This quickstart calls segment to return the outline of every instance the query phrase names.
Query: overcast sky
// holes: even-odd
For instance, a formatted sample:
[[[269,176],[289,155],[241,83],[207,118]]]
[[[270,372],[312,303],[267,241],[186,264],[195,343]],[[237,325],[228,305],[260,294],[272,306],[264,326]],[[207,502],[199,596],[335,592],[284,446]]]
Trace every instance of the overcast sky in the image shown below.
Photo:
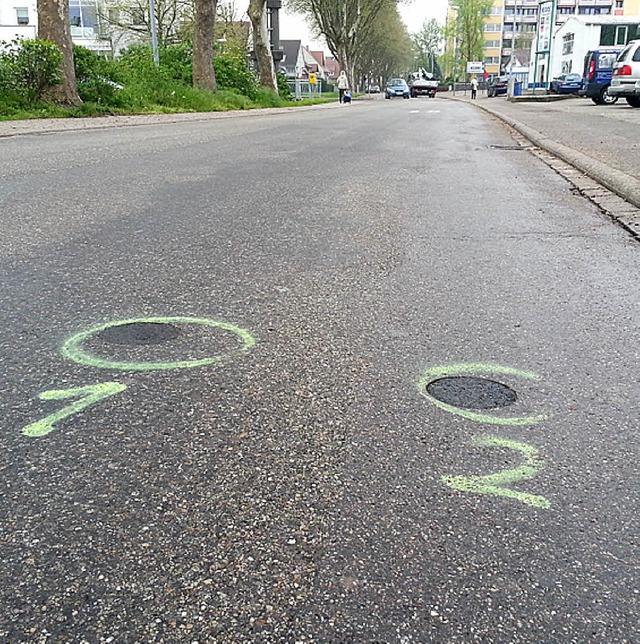
[[[413,2],[400,4],[400,13],[410,32],[416,32],[421,28],[425,20],[434,18],[444,25],[446,14],[447,0],[413,0]],[[310,45],[312,49],[327,49],[323,44],[312,40],[309,30],[305,22],[300,16],[283,11],[280,15],[280,38],[286,40],[301,39],[304,45]]]

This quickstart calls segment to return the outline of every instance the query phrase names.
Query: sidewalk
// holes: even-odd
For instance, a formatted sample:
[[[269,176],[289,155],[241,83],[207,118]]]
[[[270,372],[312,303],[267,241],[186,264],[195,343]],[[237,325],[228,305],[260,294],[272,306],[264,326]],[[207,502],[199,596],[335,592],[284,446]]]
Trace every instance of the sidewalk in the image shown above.
[[[640,207],[640,111],[620,102],[613,106],[597,106],[587,99],[569,98],[565,100],[550,102],[512,103],[501,97],[487,99],[485,95],[473,102],[467,96],[443,94],[438,95],[444,98],[470,103],[500,119],[519,132],[536,146],[560,158],[635,206]]]

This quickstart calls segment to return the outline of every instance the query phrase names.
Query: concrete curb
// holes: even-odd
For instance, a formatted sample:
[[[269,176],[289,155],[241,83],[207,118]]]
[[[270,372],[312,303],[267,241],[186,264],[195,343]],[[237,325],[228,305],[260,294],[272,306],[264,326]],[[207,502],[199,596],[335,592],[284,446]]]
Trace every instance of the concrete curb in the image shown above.
[[[448,99],[468,103],[498,118],[516,130],[536,146],[558,157],[571,165],[636,207],[640,208],[640,180],[590,157],[563,144],[553,140],[541,133],[492,108],[481,105],[464,100],[447,97]]]

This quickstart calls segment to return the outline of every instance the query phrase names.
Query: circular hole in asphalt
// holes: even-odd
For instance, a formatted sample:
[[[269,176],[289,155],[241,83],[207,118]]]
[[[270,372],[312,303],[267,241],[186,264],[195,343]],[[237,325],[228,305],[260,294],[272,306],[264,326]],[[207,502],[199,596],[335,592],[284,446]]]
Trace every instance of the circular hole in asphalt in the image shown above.
[[[180,334],[180,330],[172,324],[151,322],[134,322],[109,327],[96,334],[98,338],[107,343],[125,345],[147,345],[158,344],[175,339]]]
[[[473,409],[491,409],[505,407],[515,403],[517,399],[516,391],[499,382],[483,378],[462,376],[451,376],[437,379],[427,384],[426,389],[430,396],[441,402],[458,407]]]

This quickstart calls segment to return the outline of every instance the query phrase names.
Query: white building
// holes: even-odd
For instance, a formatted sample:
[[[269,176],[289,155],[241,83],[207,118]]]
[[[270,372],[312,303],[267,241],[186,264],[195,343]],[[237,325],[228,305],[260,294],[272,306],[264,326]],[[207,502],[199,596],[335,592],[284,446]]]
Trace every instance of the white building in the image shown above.
[[[640,38],[640,16],[581,15],[569,17],[566,21],[554,30],[550,48],[550,79],[564,73],[583,73],[584,59],[587,51],[602,47],[621,46],[634,39]],[[533,70],[535,54],[532,49],[531,64]]]
[[[0,41],[4,41],[9,42],[13,40],[22,38],[31,39],[35,38],[37,33],[37,12],[35,0],[0,0]]]
[[[127,21],[131,22],[131,16],[135,16],[135,12],[115,9],[102,0],[69,0],[69,13],[73,43],[103,54],[115,53],[135,42],[145,41],[145,36],[130,30],[115,26],[115,22],[110,22],[106,17],[116,11],[123,13]],[[37,24],[38,20],[36,0],[0,0],[0,41],[8,42],[22,38],[32,39],[37,37]]]

